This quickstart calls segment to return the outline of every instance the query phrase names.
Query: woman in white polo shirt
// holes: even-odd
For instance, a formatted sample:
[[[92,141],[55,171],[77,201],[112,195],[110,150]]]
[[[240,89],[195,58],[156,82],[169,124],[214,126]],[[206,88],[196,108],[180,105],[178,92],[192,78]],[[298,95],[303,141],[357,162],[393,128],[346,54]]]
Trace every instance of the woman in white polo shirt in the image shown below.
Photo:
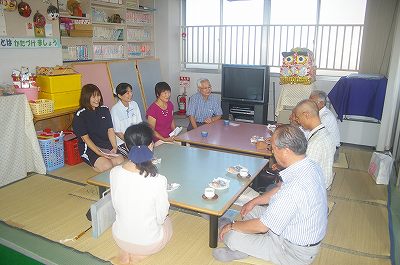
[[[140,110],[137,103],[132,100],[133,96],[132,89],[131,85],[127,83],[120,83],[116,88],[116,94],[119,99],[117,103],[112,107],[111,112],[110,110],[113,123],[114,130],[117,136],[117,141],[118,149],[120,153],[127,157],[128,151],[125,146],[124,137],[125,130],[131,125],[140,123],[142,120]]]

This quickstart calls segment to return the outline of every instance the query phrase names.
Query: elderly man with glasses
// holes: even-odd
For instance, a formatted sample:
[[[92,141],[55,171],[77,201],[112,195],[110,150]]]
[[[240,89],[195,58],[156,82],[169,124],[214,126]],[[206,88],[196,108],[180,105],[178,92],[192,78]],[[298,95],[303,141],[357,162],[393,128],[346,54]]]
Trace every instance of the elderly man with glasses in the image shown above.
[[[187,130],[189,131],[202,125],[211,123],[220,119],[222,115],[221,103],[216,95],[211,94],[211,90],[212,91],[210,82],[208,79],[202,78],[197,81],[198,92],[190,97],[187,112],[190,121]]]

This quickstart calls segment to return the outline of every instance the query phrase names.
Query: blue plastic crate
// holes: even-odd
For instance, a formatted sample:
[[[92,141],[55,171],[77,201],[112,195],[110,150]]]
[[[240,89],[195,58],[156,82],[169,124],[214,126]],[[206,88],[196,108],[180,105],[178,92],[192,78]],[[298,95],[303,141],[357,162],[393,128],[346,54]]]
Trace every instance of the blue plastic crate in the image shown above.
[[[49,139],[38,139],[41,151],[47,171],[51,171],[60,168],[64,166],[64,140],[63,142],[64,135],[57,137]]]

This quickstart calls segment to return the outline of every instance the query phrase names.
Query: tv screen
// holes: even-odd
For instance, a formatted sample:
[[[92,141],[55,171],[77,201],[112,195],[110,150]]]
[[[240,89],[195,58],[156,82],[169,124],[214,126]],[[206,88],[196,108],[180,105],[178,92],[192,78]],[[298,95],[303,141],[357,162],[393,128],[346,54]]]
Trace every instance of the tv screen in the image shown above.
[[[266,91],[265,87],[268,86],[269,71],[267,66],[236,65],[227,65],[223,64],[222,67],[222,83],[221,87],[222,97],[224,99],[252,102],[263,103],[265,98],[264,92]]]

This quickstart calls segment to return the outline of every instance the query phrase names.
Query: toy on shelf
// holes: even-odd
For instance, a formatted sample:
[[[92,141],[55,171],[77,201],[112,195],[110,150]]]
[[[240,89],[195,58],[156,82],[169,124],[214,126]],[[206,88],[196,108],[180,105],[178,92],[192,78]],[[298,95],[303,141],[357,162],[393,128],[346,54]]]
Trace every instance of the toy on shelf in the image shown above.
[[[70,15],[78,17],[82,17],[83,15],[83,13],[80,4],[77,0],[68,0],[67,3],[67,8],[70,14]]]
[[[21,88],[25,89],[30,88],[37,88],[36,83],[36,75],[30,72],[28,67],[21,67],[21,70],[13,70],[11,75],[13,82],[14,87],[17,89],[21,89]]]
[[[306,48],[294,48],[289,52],[282,52],[283,58],[282,65],[280,69],[280,84],[303,84],[308,85],[314,82],[316,73],[316,67],[314,63],[314,57],[313,52]]]

